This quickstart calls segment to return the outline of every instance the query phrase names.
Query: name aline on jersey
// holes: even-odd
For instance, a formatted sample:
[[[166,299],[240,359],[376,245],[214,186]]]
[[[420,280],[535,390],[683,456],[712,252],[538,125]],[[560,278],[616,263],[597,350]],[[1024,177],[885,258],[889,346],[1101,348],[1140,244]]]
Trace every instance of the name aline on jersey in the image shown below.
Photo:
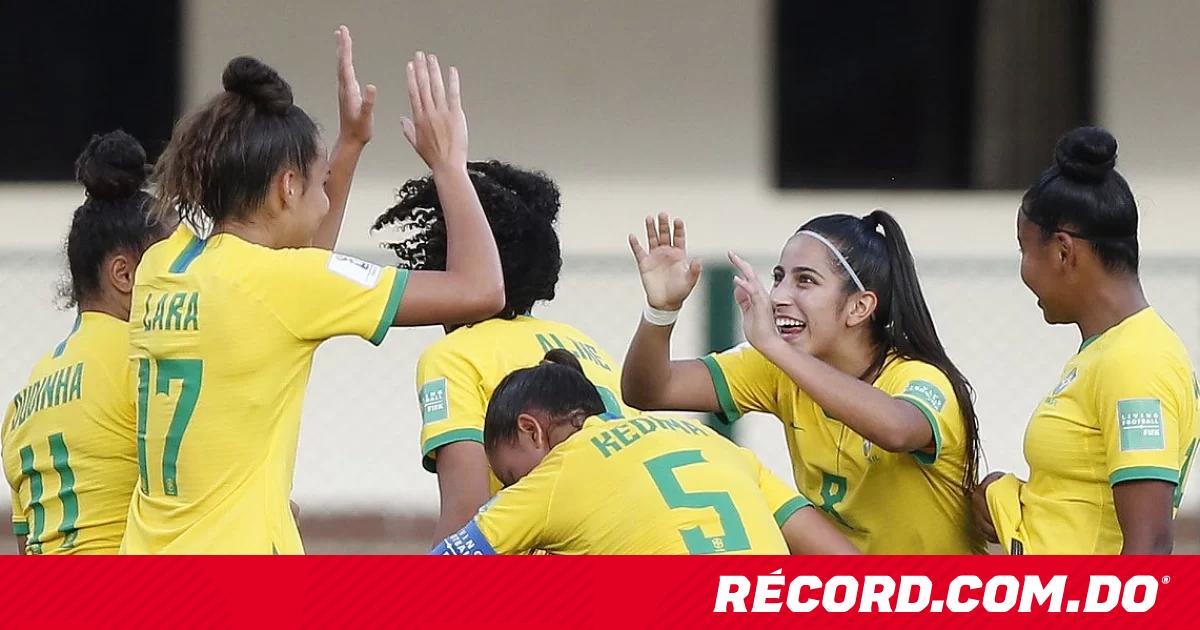
[[[567,347],[556,334],[550,333],[544,334],[540,333],[535,336],[544,353],[556,349],[567,350],[578,359],[588,361],[607,371],[611,371],[611,367],[604,362],[598,350],[592,345],[572,339],[568,339],[574,347],[573,349]]]
[[[624,421],[591,438],[591,443],[601,454],[606,459],[626,447],[631,445],[645,435],[661,429],[670,431],[683,432],[695,435],[705,435],[705,429],[685,420],[667,419],[645,416]]]
[[[81,398],[84,374],[84,362],[80,362],[61,369],[29,385],[16,395],[13,402],[15,409],[9,429],[11,430],[23,424],[31,414],[46,408],[58,406]]]
[[[198,330],[199,300],[197,291],[187,292],[159,293],[148,292],[146,296],[145,307],[142,324],[145,331],[158,330],[178,331],[193,330]],[[151,302],[156,304],[151,315]]]

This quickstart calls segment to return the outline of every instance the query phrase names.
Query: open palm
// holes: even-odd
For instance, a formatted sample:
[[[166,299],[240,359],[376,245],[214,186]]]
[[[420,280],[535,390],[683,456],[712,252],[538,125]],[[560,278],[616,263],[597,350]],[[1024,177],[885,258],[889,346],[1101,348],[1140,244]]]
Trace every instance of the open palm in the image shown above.
[[[698,259],[689,259],[687,255],[684,221],[676,218],[673,225],[667,213],[660,213],[657,218],[649,216],[645,219],[648,249],[643,248],[635,235],[629,235],[629,241],[638,267],[648,304],[653,308],[672,311],[679,310],[696,285],[701,274],[702,264]]]

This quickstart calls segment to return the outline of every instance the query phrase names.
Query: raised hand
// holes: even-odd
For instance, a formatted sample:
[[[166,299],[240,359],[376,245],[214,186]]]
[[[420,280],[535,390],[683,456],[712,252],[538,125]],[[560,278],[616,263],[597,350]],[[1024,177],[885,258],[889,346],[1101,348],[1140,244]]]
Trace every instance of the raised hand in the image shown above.
[[[467,121],[461,105],[459,74],[455,67],[451,67],[445,84],[436,56],[418,51],[407,66],[408,88],[413,118],[402,120],[404,135],[427,165],[434,170],[450,168],[466,170],[468,140]]]
[[[348,27],[343,25],[336,30],[337,50],[337,74],[340,127],[339,132],[339,139],[364,144],[370,141],[373,133],[373,113],[377,92],[376,85],[368,84],[363,90],[356,77],[352,52],[352,41]]]
[[[774,309],[769,295],[750,264],[731,251],[728,256],[736,271],[734,297],[742,313],[744,336],[750,344],[761,351],[770,344],[783,341],[775,324]]]
[[[696,285],[703,269],[700,259],[688,259],[686,250],[685,227],[683,220],[676,218],[673,226],[667,213],[660,213],[657,218],[647,215],[645,222],[649,251],[643,248],[635,235],[629,234],[629,243],[637,264],[648,303],[652,308],[677,312]]]

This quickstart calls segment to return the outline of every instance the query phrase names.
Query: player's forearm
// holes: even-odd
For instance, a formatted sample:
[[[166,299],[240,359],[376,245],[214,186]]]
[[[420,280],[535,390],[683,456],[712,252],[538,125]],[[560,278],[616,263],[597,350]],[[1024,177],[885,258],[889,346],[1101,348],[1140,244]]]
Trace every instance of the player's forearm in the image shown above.
[[[443,210],[447,234],[447,250],[446,281],[454,284],[466,306],[475,312],[476,320],[490,317],[503,308],[505,301],[502,269],[496,244],[484,211],[464,165],[457,166],[434,167],[433,176]]]
[[[666,402],[659,396],[667,391],[671,378],[670,340],[674,325],[659,326],[648,323],[643,317],[639,323],[626,355],[622,368],[621,387],[625,403],[635,408],[647,410],[660,409],[660,404]]]
[[[809,506],[796,511],[783,525],[781,531],[792,555],[857,555],[861,553],[834,525],[829,522],[817,508]]]
[[[365,144],[361,141],[339,137],[331,153],[329,178],[326,184],[326,193],[330,202],[329,211],[318,228],[313,244],[314,247],[331,250],[336,246],[343,220],[354,175]]]
[[[434,543],[456,532],[470,521],[491,496],[488,464],[482,445],[477,442],[456,442],[440,447],[437,451],[437,469],[440,504],[439,516],[434,535]]]
[[[1165,555],[1173,552],[1173,513],[1175,485],[1165,481],[1150,479],[1124,481],[1113,486],[1114,506],[1123,538],[1122,555]]]
[[[932,440],[932,428],[918,409],[909,403],[894,398],[872,385],[844,373],[809,354],[796,350],[781,340],[778,344],[760,349],[767,358],[782,370],[830,416],[837,419],[871,442],[890,452],[905,452],[925,448]]]

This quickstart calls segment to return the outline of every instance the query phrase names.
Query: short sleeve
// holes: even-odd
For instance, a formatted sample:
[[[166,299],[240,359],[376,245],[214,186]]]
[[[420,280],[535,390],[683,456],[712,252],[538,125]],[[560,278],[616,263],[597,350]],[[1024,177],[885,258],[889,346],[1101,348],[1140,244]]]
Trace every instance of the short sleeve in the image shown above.
[[[474,521],[483,536],[498,554],[521,554],[537,549],[551,550],[558,541],[554,540],[552,505],[555,491],[562,475],[562,456],[553,452],[527,475],[516,483],[502,490],[480,510]]]
[[[1147,357],[1132,357],[1128,359],[1114,357],[1101,366],[1095,376],[1095,409],[1106,450],[1106,463],[1110,486],[1133,480],[1156,479],[1179,485],[1183,449],[1187,449],[1192,436],[1181,436],[1181,419],[1188,410],[1183,405],[1194,405],[1191,379],[1180,378],[1169,366],[1158,367]]]
[[[376,345],[381,343],[395,318],[407,283],[408,271],[389,267],[383,267],[348,256],[314,248],[266,251],[257,262],[267,268],[259,275],[264,282],[255,289],[287,329],[299,339],[317,341],[343,335],[358,336]]]
[[[933,437],[933,451],[920,450],[910,453],[922,465],[933,465],[946,449],[961,442],[964,429],[961,411],[949,380],[936,366],[918,361],[904,361],[895,367],[896,373],[894,378],[889,379],[884,391],[895,398],[909,403],[916,407],[930,424]]]
[[[796,511],[813,505],[805,496],[799,493],[789,484],[780,478],[763,465],[757,456],[748,449],[741,448],[742,453],[750,462],[757,475],[758,486],[765,496],[776,523],[780,528]]]
[[[708,369],[721,409],[719,417],[730,424],[746,413],[754,411],[775,413],[780,370],[758,351],[748,344],[742,344],[723,352],[706,355],[700,359]]]
[[[487,400],[483,390],[481,374],[468,357],[442,344],[435,344],[422,353],[417,365],[416,384],[422,422],[420,435],[422,463],[426,470],[436,473],[436,453],[438,448],[455,442],[466,441],[483,442],[483,431]]]
[[[17,536],[28,536],[29,530],[24,511],[17,487],[12,485],[10,479],[11,511],[13,533]],[[12,426],[12,420],[15,413],[15,405],[11,400],[6,409],[3,427],[7,438],[7,429]]]

